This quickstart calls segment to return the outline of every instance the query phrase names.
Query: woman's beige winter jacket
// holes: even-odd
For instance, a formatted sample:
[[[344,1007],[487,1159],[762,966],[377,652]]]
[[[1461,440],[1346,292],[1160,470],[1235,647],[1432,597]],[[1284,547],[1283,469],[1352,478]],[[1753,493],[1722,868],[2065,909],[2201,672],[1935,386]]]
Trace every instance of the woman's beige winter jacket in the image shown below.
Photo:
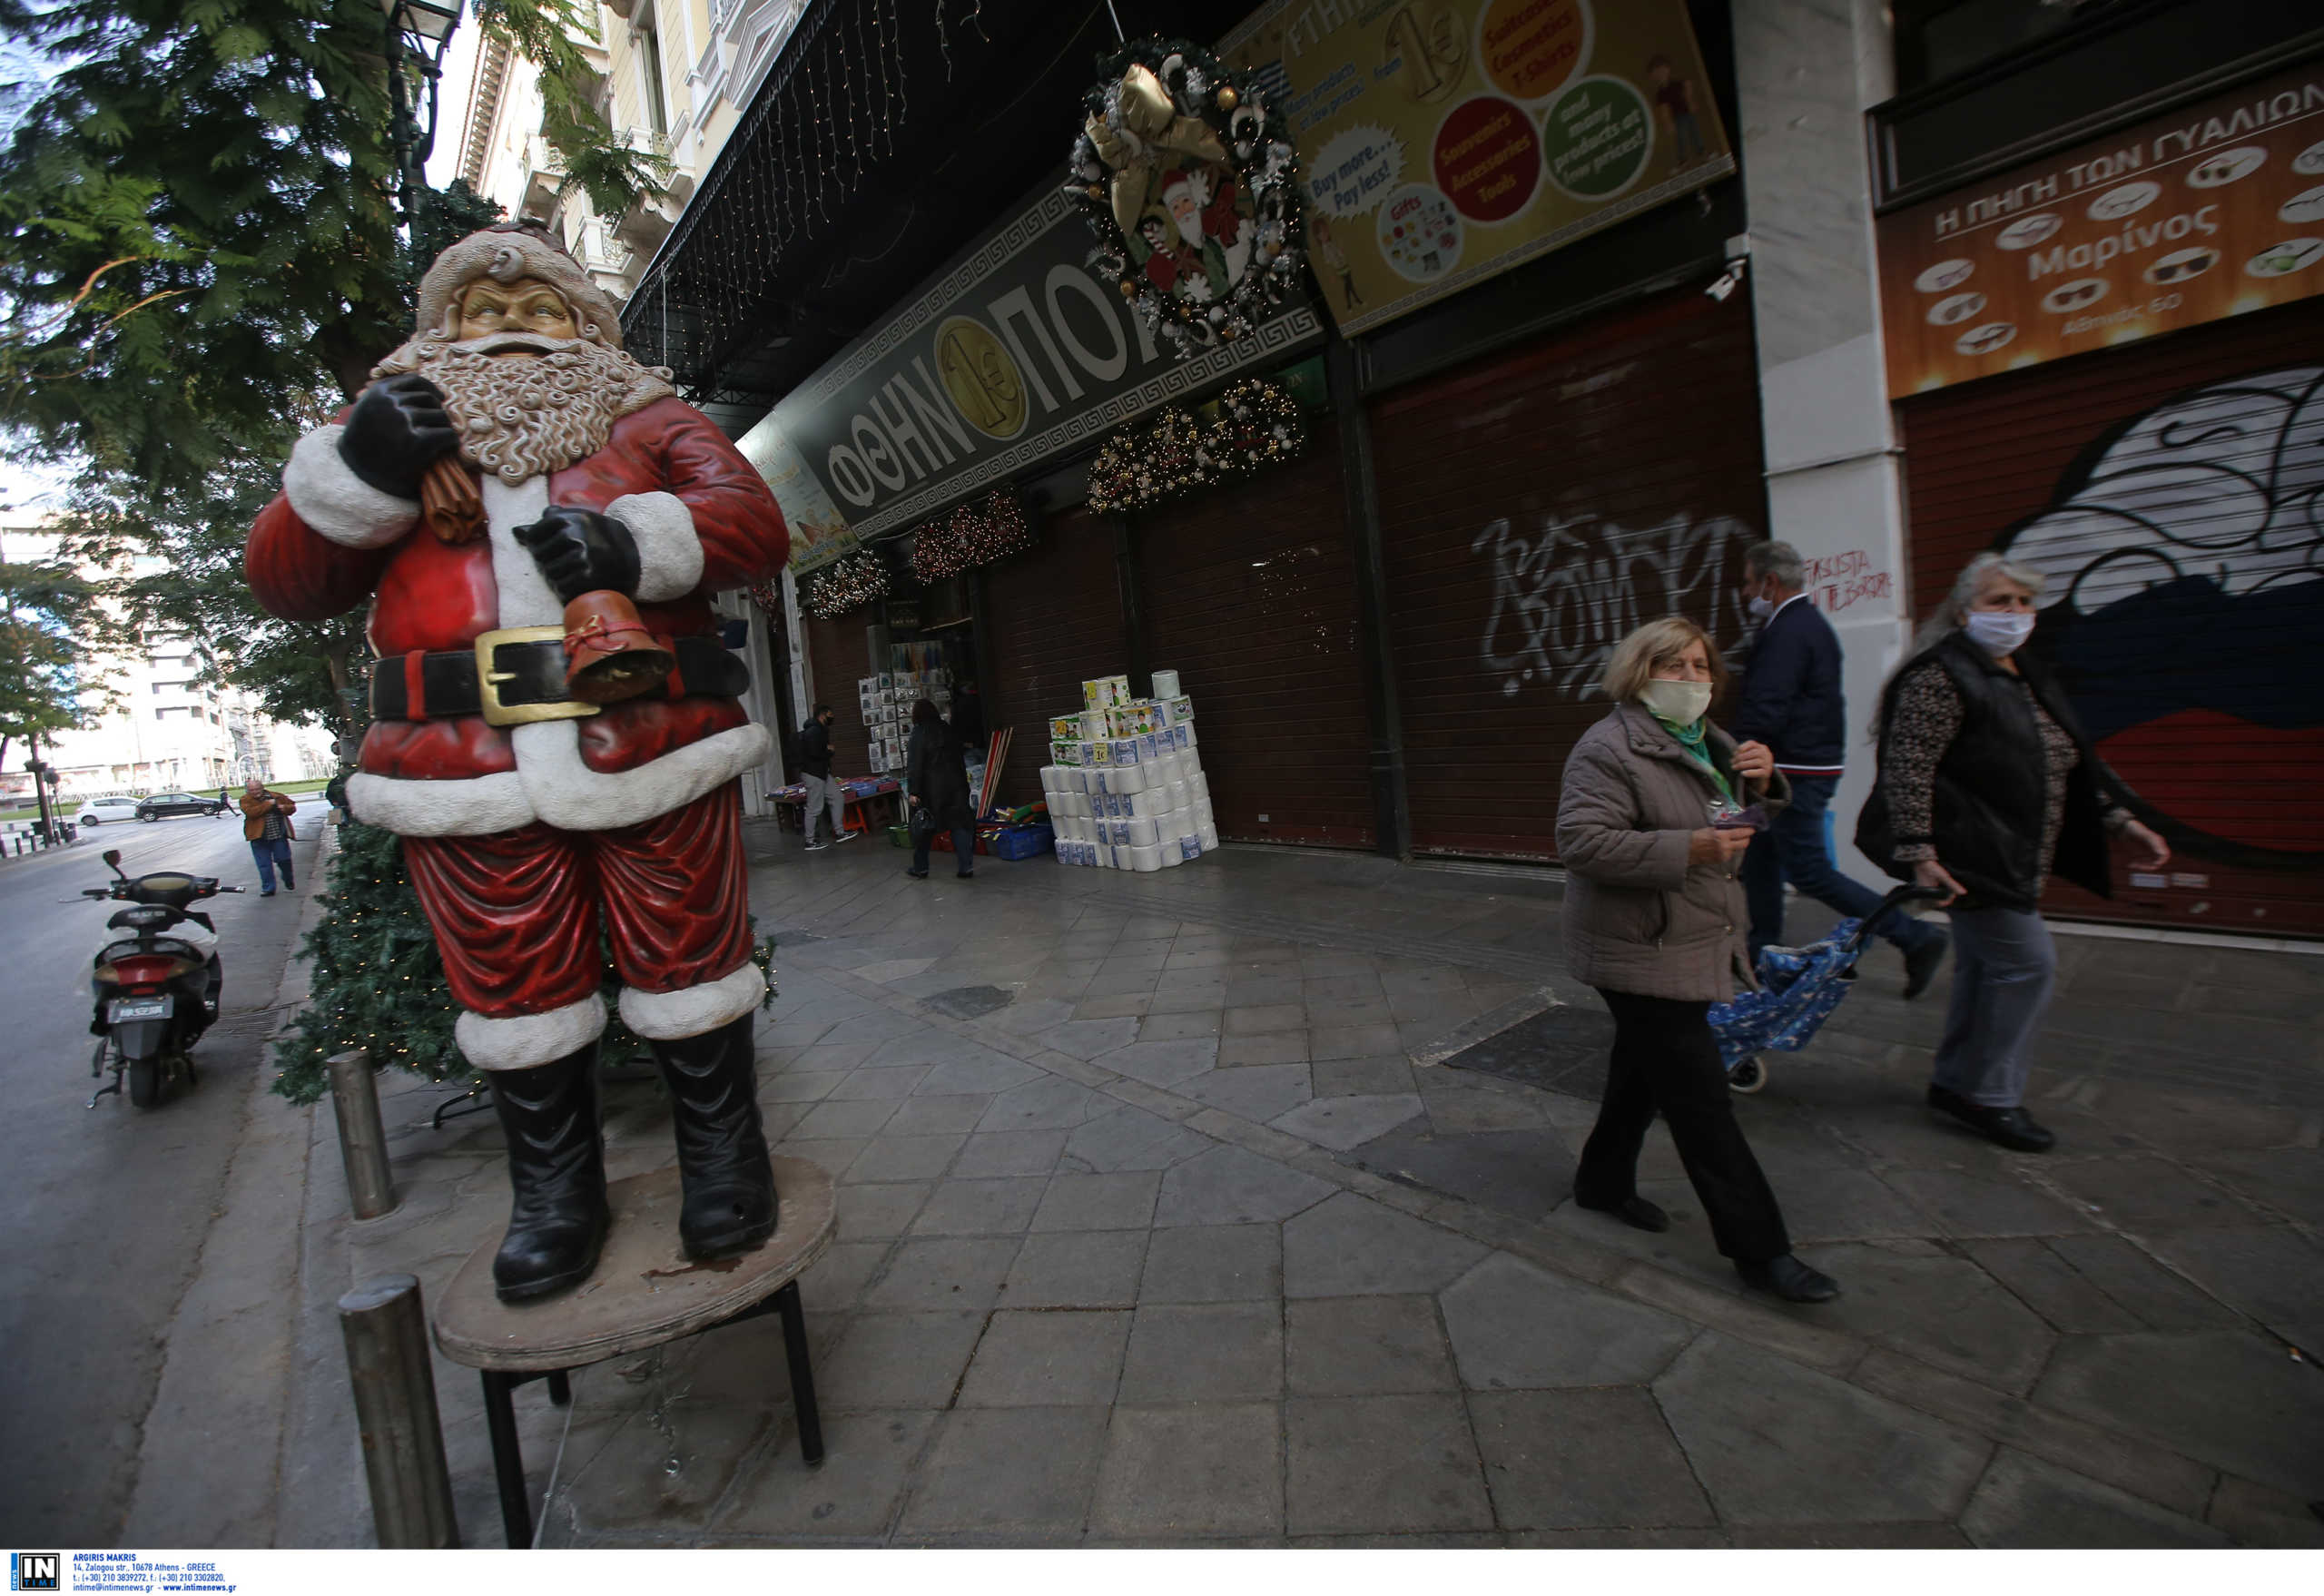
[[[1689,834],[1709,823],[1709,803],[1718,793],[1709,776],[1646,709],[1624,704],[1583,734],[1565,764],[1557,827],[1559,858],[1569,872],[1562,921],[1568,962],[1574,978],[1594,987],[1656,998],[1719,1002],[1755,984],[1747,956],[1748,912],[1737,860],[1722,864],[1689,864]],[[1772,811],[1788,800],[1788,785],[1780,774],[1741,795]],[[1714,724],[1708,742],[1722,770],[1730,770],[1736,741]]]

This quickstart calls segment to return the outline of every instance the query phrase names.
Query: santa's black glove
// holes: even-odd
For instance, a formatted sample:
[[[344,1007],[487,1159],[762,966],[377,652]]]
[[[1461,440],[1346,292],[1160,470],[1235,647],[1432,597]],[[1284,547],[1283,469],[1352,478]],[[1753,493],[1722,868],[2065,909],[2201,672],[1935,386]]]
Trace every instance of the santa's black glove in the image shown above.
[[[640,559],[635,537],[622,522],[594,510],[552,505],[537,521],[516,527],[513,534],[532,554],[537,566],[565,604],[586,593],[609,589],[634,597],[640,577]]]
[[[339,455],[352,472],[369,486],[402,499],[418,499],[421,478],[429,465],[456,448],[458,436],[438,388],[418,373],[405,373],[373,383],[357,399],[339,440]]]

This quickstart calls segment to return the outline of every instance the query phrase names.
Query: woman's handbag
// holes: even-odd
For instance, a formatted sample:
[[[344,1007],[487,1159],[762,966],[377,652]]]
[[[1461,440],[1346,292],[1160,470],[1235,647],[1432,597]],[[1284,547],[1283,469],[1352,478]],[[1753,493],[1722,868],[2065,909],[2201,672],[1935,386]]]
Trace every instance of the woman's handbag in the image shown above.
[[[910,837],[915,847],[924,844],[931,839],[937,828],[931,810],[924,805],[915,803],[911,809],[908,822]]]

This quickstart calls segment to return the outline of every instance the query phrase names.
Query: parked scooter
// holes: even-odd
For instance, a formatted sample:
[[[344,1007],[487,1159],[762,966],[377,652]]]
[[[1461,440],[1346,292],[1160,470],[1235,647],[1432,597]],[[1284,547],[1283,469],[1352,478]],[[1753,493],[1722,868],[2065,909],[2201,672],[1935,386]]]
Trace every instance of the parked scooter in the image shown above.
[[[129,878],[120,871],[121,852],[108,849],[102,857],[118,878],[109,886],[81,890],[84,898],[128,902],[106,922],[109,931],[128,933],[107,943],[96,956],[90,983],[94,1004],[91,1030],[100,1039],[92,1060],[92,1076],[101,1078],[110,1066],[113,1079],[91,1097],[89,1108],[106,1094],[121,1095],[125,1075],[129,1100],[139,1108],[154,1106],[167,1087],[196,1082],[191,1050],[219,1013],[223,989],[214,922],[189,904],[244,888],[221,886],[217,879],[164,871]]]

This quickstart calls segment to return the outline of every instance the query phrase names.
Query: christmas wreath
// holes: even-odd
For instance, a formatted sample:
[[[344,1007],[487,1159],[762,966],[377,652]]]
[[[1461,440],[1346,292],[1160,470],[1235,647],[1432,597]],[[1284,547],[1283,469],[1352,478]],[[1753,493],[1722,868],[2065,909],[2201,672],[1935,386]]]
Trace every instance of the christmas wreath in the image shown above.
[[[888,596],[891,582],[885,564],[874,550],[862,549],[838,557],[812,578],[805,596],[806,607],[816,619],[831,620],[857,611]]]
[[[960,505],[946,515],[923,525],[915,532],[911,565],[913,575],[923,585],[941,581],[973,567],[992,564],[1030,546],[1031,529],[1015,493],[1002,488],[976,503]]]
[[[1220,397],[1218,420],[1206,424],[1186,408],[1167,407],[1150,423],[1118,431],[1102,444],[1090,470],[1089,508],[1099,514],[1118,514],[1163,504],[1225,479],[1243,478],[1298,455],[1305,443],[1304,424],[1296,403],[1280,384],[1256,377],[1236,381]]]
[[[1246,336],[1296,283],[1306,239],[1297,156],[1283,118],[1265,90],[1191,43],[1150,38],[1131,44],[1100,64],[1105,78],[1084,96],[1084,126],[1073,147],[1065,192],[1087,217],[1100,241],[1088,264],[1136,306],[1181,358],[1201,348]]]

